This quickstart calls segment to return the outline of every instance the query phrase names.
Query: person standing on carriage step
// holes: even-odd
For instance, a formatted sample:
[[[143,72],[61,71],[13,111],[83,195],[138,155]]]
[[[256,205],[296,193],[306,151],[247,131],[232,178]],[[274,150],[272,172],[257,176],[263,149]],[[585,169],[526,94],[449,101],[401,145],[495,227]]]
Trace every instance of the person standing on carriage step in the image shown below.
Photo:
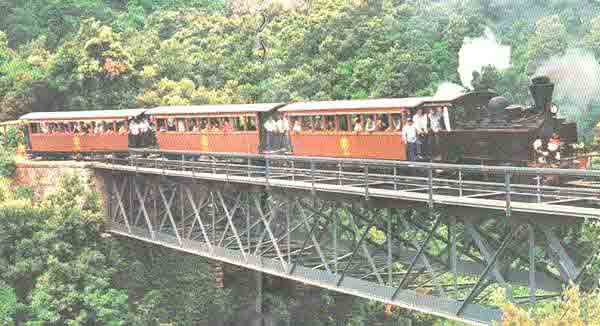
[[[440,131],[445,130],[444,125],[444,117],[442,108],[435,108],[430,111],[429,116],[430,126],[433,133],[430,138],[429,144],[431,153],[438,153],[440,145]]]
[[[277,125],[273,117],[274,116],[269,116],[268,120],[264,123],[264,128],[266,132],[267,147],[267,151],[271,151],[272,149],[272,145],[274,135],[275,137],[276,128],[277,130]]]
[[[149,122],[148,122],[147,118],[145,118],[140,122],[139,127],[140,139],[139,146],[142,147],[146,147],[150,144],[149,140],[150,140],[149,134],[150,128]]]
[[[406,125],[402,129],[402,135],[406,143],[407,147],[407,157],[409,161],[417,161],[417,129],[413,122],[412,118],[409,117],[406,122]]]
[[[132,148],[137,148],[139,145],[139,141],[140,127],[139,123],[136,118],[131,121],[129,129],[130,133],[130,143]]]
[[[412,119],[414,123],[415,127],[417,131],[417,155],[420,160],[425,156],[428,132],[428,118],[426,114],[424,114],[422,109],[418,109],[416,113]]]
[[[289,132],[290,130],[290,124],[288,119],[287,116],[283,115],[277,124],[282,141],[281,147],[286,151],[284,152],[290,152],[291,150],[291,145]]]

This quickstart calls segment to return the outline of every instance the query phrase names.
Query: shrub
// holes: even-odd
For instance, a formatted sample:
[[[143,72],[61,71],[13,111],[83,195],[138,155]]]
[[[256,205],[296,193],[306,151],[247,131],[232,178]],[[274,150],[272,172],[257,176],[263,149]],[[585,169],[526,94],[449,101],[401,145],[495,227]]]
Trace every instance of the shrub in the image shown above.
[[[0,177],[12,177],[16,169],[16,164],[14,155],[5,151],[0,151]]]
[[[17,186],[15,190],[15,199],[20,199],[25,200],[32,201],[34,197],[34,192],[32,188],[31,187],[23,186]]]

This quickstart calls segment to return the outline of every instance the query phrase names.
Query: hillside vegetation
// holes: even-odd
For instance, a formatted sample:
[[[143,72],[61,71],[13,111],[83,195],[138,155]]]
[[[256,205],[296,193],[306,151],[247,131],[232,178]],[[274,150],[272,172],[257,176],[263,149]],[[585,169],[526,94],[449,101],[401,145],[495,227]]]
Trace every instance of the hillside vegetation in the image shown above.
[[[488,26],[503,43],[512,46],[512,66],[506,70],[486,69],[480,87],[493,87],[514,101],[527,101],[527,80],[546,59],[563,55],[571,49],[583,49],[595,55],[600,54],[600,5],[597,1],[545,0],[526,1],[480,0],[279,0],[263,1],[241,0],[223,2],[218,0],[113,0],[25,1],[8,0],[1,3],[3,15],[0,20],[0,106],[4,120],[32,111],[112,109],[157,105],[216,103],[234,103],[431,95],[443,81],[461,83],[457,72],[459,53],[464,37],[479,37]],[[580,105],[592,105],[588,100]]]

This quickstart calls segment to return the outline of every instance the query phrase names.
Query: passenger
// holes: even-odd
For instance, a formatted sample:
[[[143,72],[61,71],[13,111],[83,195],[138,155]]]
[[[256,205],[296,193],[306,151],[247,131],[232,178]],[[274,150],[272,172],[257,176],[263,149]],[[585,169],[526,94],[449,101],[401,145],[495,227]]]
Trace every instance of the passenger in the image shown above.
[[[543,143],[542,139],[539,138],[534,141],[533,146],[534,151],[536,154],[536,161],[541,164],[545,164],[546,162],[546,157],[547,157],[549,153],[544,151],[543,148]]]
[[[136,119],[132,119],[130,125],[129,124],[130,141],[131,147],[135,148],[138,147],[139,143],[140,128],[140,124],[139,122],[136,117]]]
[[[375,122],[375,131],[382,131],[386,129],[386,126],[383,120],[381,119],[376,119]]]
[[[184,119],[177,119],[177,131],[182,133],[185,132],[186,132],[186,128]]]
[[[418,109],[416,113],[412,119],[414,123],[415,127],[417,131],[417,155],[421,157],[425,156],[425,148],[427,144],[428,140],[428,117],[424,114],[422,109]]]
[[[233,129],[230,123],[229,118],[225,118],[225,120],[223,124],[223,132],[228,133],[233,131]]]
[[[127,127],[125,123],[123,122],[119,124],[121,125],[120,126],[118,132],[120,135],[124,135],[128,133]]]
[[[334,131],[336,129],[335,126],[334,122],[330,120],[326,120],[326,128],[324,128],[328,131]]]
[[[302,130],[302,126],[300,120],[301,119],[298,119],[294,121],[293,132],[297,134],[299,134]]]
[[[269,116],[268,120],[264,123],[264,128],[266,132],[267,144],[267,150],[271,152],[273,139],[275,133],[277,129],[277,125],[273,117],[274,116]]]
[[[218,121],[217,121],[213,124],[212,125],[211,132],[221,132],[222,130]]]
[[[407,155],[409,161],[417,161],[417,135],[418,135],[416,126],[413,123],[412,119],[408,117],[406,124],[402,129],[402,135],[407,145]]]
[[[362,122],[360,118],[356,118],[354,128],[353,127],[354,132],[362,132],[364,130]]]
[[[445,129],[444,126],[444,122],[443,109],[441,108],[435,108],[434,110],[433,108],[429,114],[429,117],[431,129],[432,130],[434,134],[439,132]]]
[[[173,117],[169,117],[167,120],[167,131],[177,131],[177,128],[175,124],[175,119]]]
[[[289,120],[288,120],[287,116],[284,115],[278,122],[277,124],[278,130],[280,134],[281,140],[281,147],[285,149],[286,151],[290,151],[291,149],[291,144],[289,136],[290,128]]]
[[[191,131],[195,133],[198,133],[200,130],[199,126],[197,125],[199,124],[194,123],[194,124]]]
[[[432,133],[432,137],[429,137],[430,140],[428,145],[431,146],[431,152],[439,153],[440,144],[440,132],[445,130],[444,125],[444,115],[443,110],[440,106],[440,108],[436,108],[431,110],[429,116],[430,125]]]
[[[110,135],[114,134],[114,132],[112,124],[108,125],[105,124],[104,128],[105,132],[105,134]]]
[[[366,131],[369,132],[373,132],[377,130],[375,122],[369,117],[366,122]]]
[[[561,143],[560,138],[557,133],[553,133],[553,134],[548,143],[548,150],[550,153],[551,160],[555,163],[558,163],[560,160],[560,147]]]

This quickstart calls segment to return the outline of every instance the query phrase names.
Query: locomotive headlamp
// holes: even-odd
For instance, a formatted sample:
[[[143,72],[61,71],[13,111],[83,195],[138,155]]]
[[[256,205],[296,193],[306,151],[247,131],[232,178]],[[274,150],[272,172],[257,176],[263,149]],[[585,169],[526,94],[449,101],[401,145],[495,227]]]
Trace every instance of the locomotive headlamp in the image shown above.
[[[553,114],[557,114],[558,110],[558,106],[557,105],[553,103],[552,105],[551,103],[550,112]]]

